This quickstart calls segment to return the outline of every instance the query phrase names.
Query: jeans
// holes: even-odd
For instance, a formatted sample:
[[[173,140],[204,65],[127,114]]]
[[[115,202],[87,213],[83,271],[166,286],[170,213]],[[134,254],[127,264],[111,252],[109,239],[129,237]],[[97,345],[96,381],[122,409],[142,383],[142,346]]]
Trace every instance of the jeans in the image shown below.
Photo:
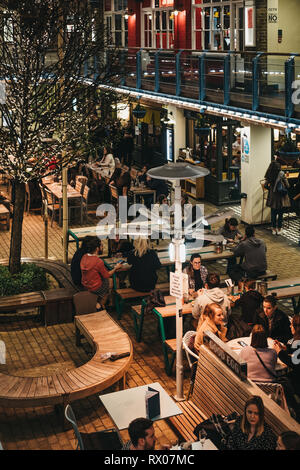
[[[271,207],[271,220],[272,228],[276,228],[280,229],[282,228],[283,218],[283,209],[272,209]]]

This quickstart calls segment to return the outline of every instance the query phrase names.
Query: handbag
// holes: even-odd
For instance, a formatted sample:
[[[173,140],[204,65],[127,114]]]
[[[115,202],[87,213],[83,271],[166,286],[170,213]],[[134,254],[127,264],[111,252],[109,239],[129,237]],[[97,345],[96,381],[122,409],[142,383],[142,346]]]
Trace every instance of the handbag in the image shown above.
[[[280,177],[276,185],[276,192],[281,196],[285,196],[288,192],[287,188],[286,188],[284,183]]]
[[[200,439],[201,430],[205,430],[207,434],[207,438],[211,440],[219,450],[225,450],[227,447],[227,442],[232,432],[232,426],[239,415],[235,412],[234,412],[226,416],[223,416],[219,414],[214,414],[208,419],[197,425],[193,431],[198,440]]]

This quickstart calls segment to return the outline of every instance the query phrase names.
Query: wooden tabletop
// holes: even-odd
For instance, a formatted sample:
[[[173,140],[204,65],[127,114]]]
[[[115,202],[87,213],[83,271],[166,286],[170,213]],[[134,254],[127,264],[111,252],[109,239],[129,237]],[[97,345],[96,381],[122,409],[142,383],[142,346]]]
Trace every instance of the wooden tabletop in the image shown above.
[[[57,199],[63,199],[62,186],[61,182],[53,182],[51,183],[44,183],[44,186],[50,191],[52,192]],[[70,198],[80,198],[81,200],[82,196],[81,193],[68,184],[67,187],[67,197]]]

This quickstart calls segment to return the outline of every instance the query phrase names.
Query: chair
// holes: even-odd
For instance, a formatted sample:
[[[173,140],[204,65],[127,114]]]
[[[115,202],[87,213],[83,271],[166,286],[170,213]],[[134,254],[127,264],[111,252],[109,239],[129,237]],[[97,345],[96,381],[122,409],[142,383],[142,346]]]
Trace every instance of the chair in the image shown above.
[[[88,180],[86,176],[80,175],[76,175],[75,180],[75,189],[82,194],[86,184],[87,184],[87,180]]]
[[[84,212],[86,218],[87,220],[88,212],[88,200],[90,189],[89,187],[85,185],[83,190],[82,197],[82,202],[83,206],[82,208]]]
[[[49,211],[52,213],[51,218],[51,227],[52,227],[55,214],[55,212],[58,212],[59,214],[60,209],[60,205],[59,203],[55,203],[55,198],[53,194],[48,189],[44,187],[43,190],[44,196],[45,194],[45,199],[47,202],[48,213]]]
[[[111,202],[115,204],[117,210],[118,207],[118,203],[119,199],[118,189],[114,186],[110,184],[109,187],[111,199]]]
[[[187,399],[189,399],[189,398],[193,391],[194,383],[196,375],[198,360],[199,359],[198,355],[189,348],[189,345],[191,341],[196,335],[196,331],[190,331],[186,332],[182,340],[183,349],[185,350],[186,356],[189,364],[190,370],[191,368],[190,383]],[[196,359],[196,360],[192,362],[191,357],[191,356]]]
[[[73,301],[76,314],[76,315],[80,315],[92,313],[96,312],[97,295],[92,293],[88,291],[83,291],[77,293],[73,295]]]
[[[121,450],[123,446],[123,442],[120,435],[118,430],[115,428],[105,429],[105,430],[92,433],[82,433],[79,431],[75,416],[73,411],[70,405],[68,404],[65,409],[65,417],[71,424],[73,428],[75,436],[77,440],[77,445],[76,450]]]

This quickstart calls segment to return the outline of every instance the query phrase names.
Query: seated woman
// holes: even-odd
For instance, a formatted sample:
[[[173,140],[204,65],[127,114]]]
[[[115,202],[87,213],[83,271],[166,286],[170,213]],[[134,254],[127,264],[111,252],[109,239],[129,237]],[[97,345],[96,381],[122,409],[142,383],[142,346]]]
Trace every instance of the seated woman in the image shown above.
[[[264,405],[260,396],[254,396],[246,401],[243,415],[237,418],[233,429],[228,441],[227,446],[229,450],[275,450],[276,446],[276,437],[270,426],[264,421]]]
[[[80,266],[82,274],[82,278],[81,282],[85,289],[97,295],[98,297],[98,302],[96,306],[97,309],[104,308],[109,292],[109,285],[108,278],[112,276],[115,272],[121,268],[122,264],[118,263],[113,269],[109,271],[105,268],[103,260],[99,258],[99,255],[102,251],[102,244],[98,237],[93,237],[93,240],[89,241],[87,252],[81,259]]]
[[[131,267],[129,274],[130,286],[137,291],[146,292],[153,290],[157,282],[157,275],[156,271],[162,266],[156,252],[150,248],[150,241],[149,239],[138,237],[134,242],[134,251],[128,256],[127,260]]]
[[[219,230],[219,233],[223,235],[225,239],[229,242],[233,242],[243,238],[242,234],[240,232],[237,227],[238,227],[238,220],[235,218],[229,218],[231,219],[226,219],[225,222],[224,226]]]
[[[276,371],[277,355],[274,349],[268,347],[267,336],[265,330],[262,325],[254,325],[251,337],[251,346],[245,346],[240,353],[240,358],[247,363],[247,377],[254,382],[274,382],[276,377]]]
[[[81,246],[75,253],[73,256],[71,263],[71,276],[73,281],[75,285],[82,288],[81,280],[82,276],[80,265],[82,257],[88,252],[88,250],[89,242],[93,240],[95,238],[92,236],[86,236],[82,241]]]
[[[198,294],[198,290],[203,288],[207,281],[208,272],[206,267],[201,264],[201,257],[199,253],[195,253],[191,256],[189,264],[183,271],[184,273],[188,274],[189,288],[189,294],[196,298]]]
[[[203,320],[201,323],[199,320],[198,328],[196,333],[194,345],[194,349],[198,352],[200,347],[203,343],[203,334],[205,331],[209,331],[213,333],[217,336],[223,341],[226,342],[227,340],[226,336],[227,328],[224,327],[224,317],[223,312],[220,306],[216,303],[212,303],[205,306],[203,314]]]
[[[117,188],[119,196],[127,196],[131,183],[131,178],[129,169],[126,167],[122,167],[124,168],[116,168],[110,180],[110,184],[111,182]]]

